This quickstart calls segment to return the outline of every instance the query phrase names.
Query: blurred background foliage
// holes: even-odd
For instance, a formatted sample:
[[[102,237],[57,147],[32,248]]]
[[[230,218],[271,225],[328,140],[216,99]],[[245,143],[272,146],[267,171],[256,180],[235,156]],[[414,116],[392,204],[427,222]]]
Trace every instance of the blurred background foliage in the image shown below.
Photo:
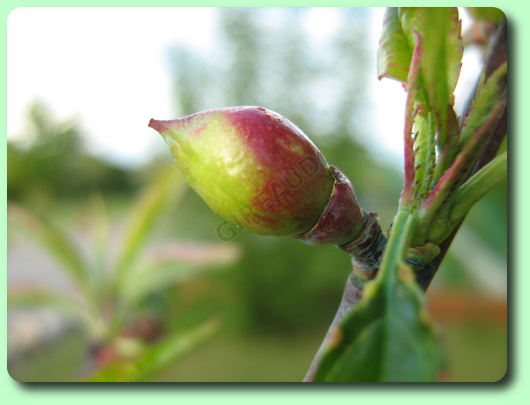
[[[310,247],[290,238],[264,237],[241,231],[231,241],[223,242],[217,233],[222,222],[193,191],[186,191],[179,202],[160,211],[161,217],[144,248],[152,249],[178,240],[196,244],[224,244],[237,247],[241,256],[218,272],[201,272],[166,287],[133,311],[154,314],[166,334],[183,331],[215,317],[219,324],[212,337],[181,358],[148,376],[150,380],[179,381],[300,381],[336,309],[350,267],[348,258],[335,247]],[[267,17],[267,9],[219,9],[218,14],[218,54],[208,58],[177,44],[168,50],[168,59],[174,82],[174,116],[181,116],[209,108],[240,105],[260,105],[283,114],[305,131],[323,152],[328,162],[337,166],[351,179],[363,207],[379,214],[383,228],[389,227],[401,189],[401,174],[396,164],[384,164],[377,157],[377,144],[368,150],[359,140],[370,136],[370,124],[364,117],[368,89],[363,78],[376,73],[369,70],[366,16],[364,9],[344,9],[335,37],[324,49],[310,44],[302,28],[303,9],[286,9],[273,20]],[[89,196],[100,192],[107,204],[111,236],[108,243],[111,257],[117,256],[114,240],[124,233],[120,225],[136,191],[173,162],[166,150],[142,167],[124,168],[91,155],[85,146],[80,122],[54,118],[41,102],[28,107],[27,131],[21,141],[8,141],[8,201],[47,217],[67,230],[84,255],[91,256],[87,242],[93,220],[88,216]],[[427,296],[446,348],[448,379],[456,381],[495,381],[505,375],[507,347],[506,312],[507,187],[504,183],[473,209]],[[61,316],[59,321],[38,305],[30,311],[13,304],[10,308],[10,373],[19,380],[74,380],[92,375],[95,365],[88,360],[97,341],[86,333],[75,317]],[[72,286],[62,281],[54,262],[24,232],[25,225],[9,214],[9,289],[46,285],[59,291],[71,291]],[[116,379],[120,371],[107,370],[99,379]],[[322,102],[322,93],[331,94],[332,103]],[[180,254],[194,254],[191,245]]]

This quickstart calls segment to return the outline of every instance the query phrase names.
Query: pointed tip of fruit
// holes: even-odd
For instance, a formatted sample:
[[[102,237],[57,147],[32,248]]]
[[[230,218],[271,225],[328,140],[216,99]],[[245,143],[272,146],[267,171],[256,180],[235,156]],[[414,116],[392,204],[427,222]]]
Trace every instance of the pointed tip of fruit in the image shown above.
[[[154,129],[160,133],[162,133],[168,126],[168,122],[166,121],[156,120],[151,118],[148,124],[149,127]]]

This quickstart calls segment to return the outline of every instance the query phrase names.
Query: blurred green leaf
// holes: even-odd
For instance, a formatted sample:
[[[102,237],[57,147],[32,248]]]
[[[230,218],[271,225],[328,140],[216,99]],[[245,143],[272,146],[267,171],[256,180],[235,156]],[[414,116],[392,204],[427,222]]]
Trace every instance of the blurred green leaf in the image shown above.
[[[12,204],[9,207],[9,216],[17,221],[25,227],[25,231],[37,240],[41,246],[45,248],[62,266],[75,281],[82,292],[87,293],[88,286],[90,285],[90,276],[88,268],[85,261],[77,247],[73,243],[72,238],[61,229],[45,219],[32,213],[18,205]]]
[[[166,337],[162,340],[146,348],[140,356],[132,362],[116,362],[97,372],[89,378],[89,382],[139,382],[148,381],[168,367],[169,367],[182,356],[192,350],[200,343],[211,336],[217,330],[219,323],[216,319],[205,322],[194,329],[186,333],[176,332]]]
[[[103,292],[101,289],[105,283],[106,272],[107,268],[107,258],[109,237],[110,231],[108,215],[106,203],[101,193],[95,193],[91,195],[88,208],[91,231],[91,236],[93,248],[93,271],[91,272],[95,285],[98,286],[98,292]]]
[[[125,233],[125,238],[122,249],[117,261],[116,269],[117,283],[121,283],[128,273],[133,270],[133,266],[134,262],[145,243],[156,222],[169,202],[172,196],[182,195],[185,188],[185,183],[179,173],[174,166],[169,166],[163,170],[156,176],[154,181],[145,189],[137,200],[131,211]]]
[[[466,7],[466,9],[470,14],[473,19],[479,21],[487,21],[495,24],[499,24],[506,19],[504,12],[498,8],[494,7]]]
[[[134,381],[145,381],[151,378],[173,364],[179,358],[195,348],[197,344],[201,343],[206,339],[212,336],[219,326],[219,322],[216,318],[205,322],[193,330],[184,334],[180,333],[174,333],[165,338],[160,342],[146,351],[136,363],[139,371]]]
[[[501,145],[500,145],[498,150],[497,152],[497,156],[507,151],[508,145],[507,146],[508,140],[508,138],[509,137],[505,136],[502,141]]]
[[[195,265],[201,265],[224,264],[231,263],[238,259],[241,255],[241,250],[239,246],[234,244],[230,244],[186,242],[174,242],[151,251],[150,256],[153,262],[164,264],[174,262],[185,263]]]
[[[441,356],[439,344],[428,320],[423,295],[416,283],[412,270],[403,263],[404,250],[408,245],[412,227],[412,217],[407,213],[401,212],[396,216],[393,226],[394,239],[389,240],[377,279],[365,285],[363,297],[332,333],[315,376],[315,381],[370,382],[413,382],[434,381],[441,366]]]
[[[427,92],[429,107],[434,111],[440,133],[439,138],[440,146],[444,145],[447,132],[447,112],[449,107],[453,105],[453,93],[459,76],[463,51],[463,45],[461,35],[461,23],[458,16],[458,9],[454,7],[407,7],[398,9],[403,31],[409,40],[410,49],[414,48],[416,39],[414,33],[416,32],[422,36],[423,50],[421,64],[423,83]]]
[[[383,31],[379,43],[377,59],[378,78],[388,77],[406,83],[412,54],[411,48],[409,43],[403,32],[398,14],[398,8],[390,7],[386,9],[383,25]]]
[[[53,307],[70,312],[80,307],[79,303],[72,299],[63,295],[55,293],[49,290],[36,289],[32,289],[10,290],[8,294],[8,305],[24,308]]]
[[[197,275],[201,271],[198,268],[178,263],[172,263],[170,264],[147,267],[140,271],[134,272],[131,277],[124,281],[121,292],[129,305],[139,302],[148,295],[164,288],[168,288],[174,285],[188,280]]]
[[[219,266],[234,262],[240,255],[239,249],[234,245],[213,244],[209,245],[193,244],[172,244],[162,249],[158,250],[148,263],[125,280],[122,290],[123,295],[130,304],[138,302],[148,295],[162,289],[184,282],[205,272],[215,271]]]
[[[90,376],[87,380],[87,382],[126,382],[135,381],[131,378],[136,374],[136,369],[133,363],[115,362],[110,364],[104,368],[99,370]]]
[[[23,288],[25,289],[10,290],[8,293],[8,307],[13,308],[35,309],[45,307],[55,309],[71,316],[76,320],[82,322],[92,336],[101,336],[103,328],[101,321],[95,313],[92,313],[88,307],[82,303],[64,295],[48,290],[33,288]]]

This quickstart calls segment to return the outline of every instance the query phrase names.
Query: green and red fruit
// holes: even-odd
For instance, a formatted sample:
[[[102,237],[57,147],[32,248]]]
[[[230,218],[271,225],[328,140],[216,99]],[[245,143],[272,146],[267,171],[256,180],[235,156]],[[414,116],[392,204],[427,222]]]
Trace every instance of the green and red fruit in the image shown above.
[[[161,133],[177,163],[190,185],[214,211],[234,224],[257,233],[276,236],[304,234],[312,229],[318,221],[331,196],[335,181],[330,168],[321,153],[306,135],[287,119],[276,113],[261,107],[233,107],[203,111],[175,120],[165,121],[151,120],[149,126]]]

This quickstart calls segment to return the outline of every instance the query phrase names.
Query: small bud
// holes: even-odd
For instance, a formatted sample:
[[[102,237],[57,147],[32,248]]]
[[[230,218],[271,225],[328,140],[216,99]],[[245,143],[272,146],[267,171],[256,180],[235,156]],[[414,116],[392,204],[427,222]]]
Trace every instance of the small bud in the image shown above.
[[[260,234],[275,235],[297,235],[306,233],[314,227],[324,210],[332,193],[335,181],[330,168],[321,153],[303,132],[288,120],[276,113],[260,107],[234,107],[204,111],[171,121],[150,120],[149,126],[161,133],[189,184],[207,203],[215,212],[237,225]]]

